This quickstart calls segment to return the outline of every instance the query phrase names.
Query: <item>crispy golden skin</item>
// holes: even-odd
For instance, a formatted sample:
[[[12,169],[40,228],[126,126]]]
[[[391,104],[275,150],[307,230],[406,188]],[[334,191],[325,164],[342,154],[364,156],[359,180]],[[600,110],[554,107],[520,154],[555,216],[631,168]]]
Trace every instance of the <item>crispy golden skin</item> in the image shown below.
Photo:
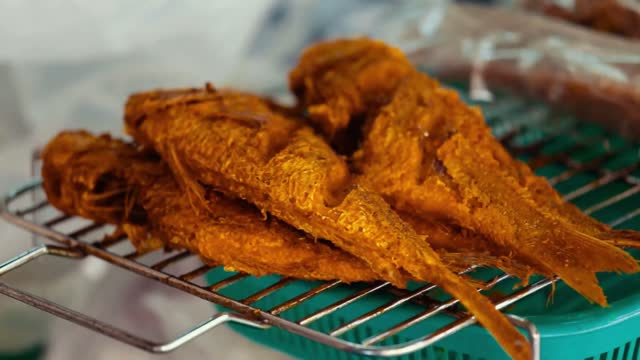
[[[186,200],[167,167],[152,154],[138,151],[133,146],[107,136],[95,136],[83,131],[66,131],[51,140],[43,152],[43,184],[50,202],[65,213],[82,216],[100,222],[119,225],[127,234],[138,250],[144,252],[166,246],[188,249],[200,255],[206,263],[259,276],[274,273],[305,279],[328,280],[339,279],[346,282],[380,280],[363,261],[340,250],[313,240],[304,234],[279,221],[266,218],[252,206],[239,200],[232,200],[213,192],[207,194],[210,210],[198,213]],[[480,251],[473,253],[439,251],[443,260],[454,269],[461,271],[475,265],[498,267],[505,261]],[[511,263],[510,268],[514,275],[525,278],[529,273],[526,266]]]
[[[526,164],[519,162],[515,162],[515,166],[511,173],[515,174],[520,182],[529,192],[532,198],[538,206],[540,210],[553,217],[563,220],[579,229],[580,231],[612,244],[616,246],[636,248],[640,247],[640,232],[631,230],[619,230],[613,229],[607,225],[602,223],[587,215],[574,205],[568,202],[564,201],[561,197],[545,179],[535,175],[532,171]]]
[[[594,272],[605,271],[636,272],[638,268],[635,260],[626,253],[595,238],[592,231],[582,229],[574,212],[571,220],[558,216],[558,210],[549,203],[542,207],[533,198],[528,188],[521,183],[522,178],[511,169],[519,166],[492,137],[479,112],[475,109],[466,107],[455,92],[441,88],[425,75],[416,73],[405,80],[399,87],[392,101],[383,108],[372,123],[361,150],[355,155],[357,166],[363,174],[361,181],[381,193],[399,208],[424,217],[454,221],[460,225],[478,232],[493,240],[498,246],[510,249],[543,273],[554,273],[590,300],[605,306],[606,299],[597,282]]]
[[[143,251],[166,245],[177,248],[186,248],[200,255],[204,261],[210,264],[255,275],[276,274],[304,279],[356,281],[373,281],[379,278],[364,262],[345,252],[309,238],[304,234],[273,218],[266,219],[255,207],[241,201],[228,199],[212,191],[207,192],[208,211],[198,211],[186,200],[167,167],[156,157],[138,151],[132,146],[106,136],[97,137],[85,132],[62,132],[49,142],[43,153],[43,175],[44,185],[49,201],[62,211],[102,222],[121,225],[138,248]]]
[[[638,268],[635,260],[624,252],[593,237],[608,229],[598,225],[599,230],[594,230],[594,222],[577,213],[575,209],[564,215],[569,205],[564,205],[551,187],[542,185],[544,180],[535,177],[527,167],[514,160],[492,136],[478,109],[469,107],[461,101],[455,92],[440,87],[438,83],[427,76],[414,71],[399,82],[396,88],[377,97],[389,99],[388,104],[377,109],[378,113],[368,119],[364,127],[364,141],[353,157],[356,170],[361,174],[357,182],[366,188],[381,194],[397,209],[427,220],[452,222],[485,236],[498,247],[513,253],[536,268],[541,274],[557,274],[571,286],[592,301],[605,305],[606,299],[594,276],[596,271],[636,272]],[[333,102],[346,95],[338,88],[326,89],[333,99],[300,99],[314,106],[319,102]],[[322,68],[334,76],[357,77],[348,66],[340,68]],[[323,44],[322,48],[330,54],[344,45],[344,41]],[[379,88],[359,88],[365,92],[380,92]],[[320,73],[311,74],[319,79],[324,75]],[[353,112],[352,120],[357,119],[359,113]],[[369,43],[368,39],[351,41]],[[531,192],[534,188],[539,190],[537,195]],[[361,97],[376,97],[370,93]]]
[[[399,50],[388,46],[382,42],[367,39],[337,41],[320,43],[305,50],[301,56],[298,65],[289,73],[289,87],[299,100],[299,104],[307,110],[310,121],[321,129],[326,137],[340,150],[354,149],[353,144],[346,144],[354,134],[345,132],[353,119],[375,115],[378,108],[388,102],[398,84],[408,75],[416,70]],[[480,235],[440,223],[425,221],[405,212],[401,217],[413,226],[420,235],[429,235],[428,242],[435,248],[443,248],[450,251],[490,253],[504,259],[508,252],[501,252],[489,246],[489,242]],[[502,270],[526,280],[531,272],[522,272],[523,266],[508,266],[509,262],[500,261]]]
[[[290,73],[289,80],[290,87],[299,100],[299,105],[308,110],[309,119],[321,128],[327,138],[332,138],[336,129],[344,129],[364,114],[375,116],[381,107],[389,102],[399,84],[415,70],[400,51],[379,41],[363,39],[344,39],[321,43],[310,47],[303,52],[297,65]],[[583,213],[573,205],[563,200],[544,178],[536,176],[526,164],[516,161],[511,163],[509,172],[517,175],[520,182],[530,192],[532,197],[541,208],[553,215],[579,227],[583,231],[603,239],[618,239],[620,244],[632,247],[638,247],[639,232],[620,230],[614,230]],[[313,109],[330,109],[326,111],[313,111]],[[337,144],[348,148],[354,145]],[[350,139],[339,139],[345,141]]]
[[[127,234],[138,250],[144,252],[166,246],[188,249],[200,255],[205,262],[257,275],[276,273],[298,278],[328,280],[339,279],[346,282],[380,280],[363,261],[340,250],[312,240],[307,236],[279,221],[266,218],[249,204],[213,193],[207,195],[213,213],[198,213],[184,198],[168,168],[152,154],[138,151],[132,146],[106,136],[98,137],[82,131],[67,131],[52,139],[43,153],[43,168],[44,186],[52,204],[66,213],[85,217],[100,222],[119,225]],[[530,273],[530,268],[517,264],[506,264],[504,260],[482,251],[467,252],[439,250],[445,264],[459,272],[473,266],[508,267],[512,275],[525,279]]]
[[[485,237],[471,230],[443,222],[434,221],[416,216],[412,214],[399,211],[401,218],[411,225],[418,234],[426,236],[430,246],[435,249],[441,254],[449,257],[449,263],[493,267],[522,280],[520,284],[525,285],[529,283],[530,277],[536,273],[551,278],[553,273],[545,273],[528,265],[516,256],[510,250],[496,247],[492,242]],[[452,258],[453,254],[466,254],[466,257]]]
[[[321,43],[306,50],[302,55],[298,65],[289,75],[289,87],[308,111],[310,120],[319,126],[331,139],[347,128],[353,116],[366,115],[368,109],[384,104],[387,100],[383,95],[389,93],[397,86],[397,82],[412,71],[413,67],[401,52],[378,41],[368,40],[357,41],[345,40],[338,40],[332,43]],[[337,90],[341,96],[334,96]],[[338,72],[332,71],[339,68]]]
[[[188,190],[194,201],[202,202],[207,187],[212,187],[247,200],[265,211],[318,238],[323,238],[365,261],[381,277],[399,286],[406,286],[404,272],[417,279],[431,281],[459,299],[498,340],[514,358],[529,358],[529,350],[525,339],[489,301],[461,278],[450,271],[428,244],[394,213],[381,197],[353,183],[346,162],[299,120],[283,116],[262,99],[252,95],[217,91],[209,86],[202,90],[158,91],[133,95],[126,105],[125,118],[127,130],[139,143],[154,147],[168,163],[184,188]]]

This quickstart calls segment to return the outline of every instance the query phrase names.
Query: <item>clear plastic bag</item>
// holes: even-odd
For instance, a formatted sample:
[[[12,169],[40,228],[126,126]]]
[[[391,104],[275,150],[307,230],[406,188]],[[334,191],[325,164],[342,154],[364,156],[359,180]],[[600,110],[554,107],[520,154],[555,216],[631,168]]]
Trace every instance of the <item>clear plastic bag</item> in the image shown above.
[[[436,33],[424,34],[419,30],[425,26],[419,21],[405,23],[403,32],[391,40],[407,51],[412,60],[443,79],[461,79],[469,81],[472,98],[479,100],[491,100],[491,88],[505,87],[567,109],[586,119],[598,121],[628,136],[640,136],[640,42],[628,40],[576,27],[570,24],[512,9],[450,5]]]
[[[636,0],[527,0],[526,7],[530,9],[544,14],[550,16],[559,18],[597,30],[628,37],[640,38],[640,2]]]

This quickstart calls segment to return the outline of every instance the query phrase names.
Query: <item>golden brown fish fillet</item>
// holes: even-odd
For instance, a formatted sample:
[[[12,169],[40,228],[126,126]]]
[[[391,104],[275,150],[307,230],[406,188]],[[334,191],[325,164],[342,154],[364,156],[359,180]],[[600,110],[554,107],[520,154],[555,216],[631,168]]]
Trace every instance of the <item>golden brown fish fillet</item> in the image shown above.
[[[265,211],[318,238],[326,239],[350,253],[364,260],[381,277],[399,286],[405,286],[405,272],[417,279],[426,280],[438,285],[461,301],[496,338],[512,357],[520,359],[528,359],[530,351],[525,339],[489,301],[461,278],[450,271],[423,238],[419,236],[391,210],[387,203],[378,195],[353,184],[347,164],[318,136],[299,120],[286,117],[275,111],[262,99],[248,94],[220,92],[209,86],[202,90],[158,91],[133,95],[126,105],[125,118],[127,130],[139,143],[154,147],[168,163],[184,188],[191,192],[193,201],[202,202],[207,188],[212,187],[247,200]]]
[[[228,269],[245,272],[253,275],[278,274],[295,278],[327,280],[339,279],[348,282],[378,280],[378,276],[361,260],[345,252],[309,238],[302,233],[272,218],[266,220],[256,208],[241,201],[228,199],[210,190],[206,195],[209,211],[196,211],[183,195],[168,168],[155,156],[139,152],[132,146],[106,136],[97,137],[82,131],[62,132],[48,143],[43,152],[43,182],[49,201],[62,211],[106,223],[121,225],[139,249],[148,250],[166,245],[177,248],[185,248],[200,255],[204,261],[212,265],[223,265]]]
[[[378,114],[369,118],[363,128],[365,134],[360,149],[353,155],[356,171],[362,174],[357,181],[366,188],[381,194],[398,210],[430,220],[452,222],[483,235],[499,247],[513,253],[533,266],[542,274],[558,274],[571,286],[589,299],[604,305],[606,299],[595,278],[595,272],[602,271],[634,272],[638,270],[637,262],[624,252],[595,238],[592,221],[585,227],[586,220],[574,211],[562,216],[558,202],[546,204],[525,185],[535,177],[509,155],[492,136],[478,109],[469,107],[461,101],[455,92],[445,89],[427,76],[414,71],[400,81],[394,80],[398,87],[375,96],[381,89],[361,87],[360,91],[372,93],[359,96],[390,99],[388,105],[378,108]],[[311,83],[329,73],[334,77],[354,78],[353,69],[338,60],[333,60],[334,67],[324,67],[322,71],[308,74],[305,83]],[[337,102],[336,98],[354,96],[334,87],[326,90],[332,98],[299,99],[317,107],[319,102]],[[329,54],[338,53],[345,41],[324,43],[321,48]],[[538,189],[544,189],[546,199],[555,194],[556,202],[559,197],[551,187],[541,187],[541,180],[536,182]],[[373,49],[381,45],[367,40],[352,40],[353,43],[369,44]],[[353,111],[351,121],[358,121],[359,114]],[[326,121],[317,117],[314,121]]]

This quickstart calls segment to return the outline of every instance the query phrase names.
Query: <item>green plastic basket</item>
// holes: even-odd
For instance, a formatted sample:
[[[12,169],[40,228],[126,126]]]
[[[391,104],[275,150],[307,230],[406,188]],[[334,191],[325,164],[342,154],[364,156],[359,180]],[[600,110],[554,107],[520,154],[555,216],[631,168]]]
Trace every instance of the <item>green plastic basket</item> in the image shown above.
[[[614,224],[618,228],[640,229],[640,216],[631,216],[639,212],[640,196],[640,171],[634,167],[640,162],[640,146],[610,133],[594,125],[578,122],[570,116],[553,113],[543,105],[503,95],[497,101],[482,108],[497,137],[505,139],[505,143],[520,158],[528,162],[538,158],[536,172],[547,177],[562,194],[569,194],[573,202],[599,220]],[[592,305],[562,283],[558,284],[553,301],[549,302],[550,288],[543,289],[508,308],[506,312],[524,317],[533,322],[541,333],[541,359],[640,360],[640,274],[630,275],[602,274],[599,278],[611,304],[607,309]],[[508,358],[489,333],[481,327],[471,326],[420,351],[396,359],[496,360]],[[298,358],[311,359],[358,359],[366,357],[341,351],[277,328],[262,330],[232,324],[233,329],[250,339]],[[407,303],[344,334],[339,337],[357,343],[423,311],[424,307]],[[313,323],[309,326],[326,333],[340,325],[388,302],[394,296],[382,293],[362,299]],[[357,285],[341,286],[321,293],[281,314],[285,319],[298,320],[355,292],[362,287]],[[437,315],[389,338],[378,345],[397,344],[422,337],[451,322],[451,316]],[[243,299],[277,282],[280,277],[269,276],[260,278],[248,277],[220,291],[224,295],[237,299]],[[255,307],[267,310],[320,284],[312,282],[296,281],[254,303]],[[581,194],[573,191],[606,175],[604,169],[612,172],[623,170],[626,175]],[[208,281],[213,283],[233,275],[218,268],[207,274]],[[510,280],[491,290],[499,294],[512,292],[516,282]],[[495,270],[481,269],[473,275],[487,279],[497,274]],[[620,201],[599,205],[617,195]],[[571,170],[582,164],[586,169],[579,171]],[[640,259],[640,251],[632,251],[633,256]],[[539,155],[546,155],[545,161],[539,161]]]

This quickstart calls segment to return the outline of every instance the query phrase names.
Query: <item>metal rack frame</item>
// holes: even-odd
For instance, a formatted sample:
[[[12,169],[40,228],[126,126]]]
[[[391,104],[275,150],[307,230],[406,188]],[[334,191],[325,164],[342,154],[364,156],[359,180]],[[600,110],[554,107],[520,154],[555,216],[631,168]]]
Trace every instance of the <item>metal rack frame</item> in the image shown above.
[[[427,284],[414,291],[395,290],[396,296],[394,300],[335,329],[327,335],[307,326],[313,322],[365,297],[390,289],[391,285],[386,282],[374,284],[308,316],[295,322],[281,318],[279,314],[311,298],[340,284],[340,281],[325,282],[311,290],[269,309],[260,309],[250,305],[290,283],[292,279],[284,278],[244,299],[238,300],[221,295],[218,291],[249,275],[238,274],[207,286],[200,286],[192,281],[213,269],[205,264],[181,275],[175,276],[163,271],[167,266],[193,255],[184,251],[175,251],[157,263],[147,266],[135,260],[144,254],[134,252],[124,255],[118,255],[108,249],[127,238],[106,238],[88,243],[80,239],[100,229],[103,225],[93,223],[66,233],[57,231],[52,227],[74,218],[66,215],[56,216],[40,224],[33,223],[27,216],[50,205],[45,201],[17,210],[10,210],[11,203],[18,198],[39,190],[42,182],[35,180],[7,195],[0,205],[0,215],[8,221],[33,233],[54,241],[62,245],[39,245],[0,265],[0,276],[45,255],[79,259],[89,256],[94,256],[117,266],[211,302],[232,309],[234,312],[221,312],[189,329],[175,339],[164,343],[158,343],[116,327],[43,298],[0,282],[0,293],[49,313],[138,348],[155,353],[165,353],[176,349],[217,326],[227,323],[237,323],[262,329],[275,326],[341,350],[365,355],[388,357],[408,354],[424,348],[475,323],[475,318],[460,310],[453,309],[458,302],[455,298],[441,303],[429,298],[429,305],[417,299],[436,289],[435,285]],[[383,333],[376,334],[358,344],[337,338],[342,334],[409,301],[425,304],[425,311],[412,318],[396,324]],[[445,311],[454,321],[448,325],[419,339],[390,346],[375,346],[380,342],[409,327]],[[502,309],[531,294],[549,285],[552,281],[544,279],[513,293],[496,303],[497,308]],[[535,359],[539,359],[539,335],[534,325],[526,320],[509,314],[509,319],[528,333]],[[480,290],[487,290],[507,279],[509,275],[502,275],[482,285]]]
[[[291,283],[293,279],[285,278],[243,299],[234,299],[220,294],[220,290],[249,276],[240,273],[208,286],[197,285],[193,280],[213,269],[205,264],[179,276],[162,271],[168,266],[193,255],[185,251],[175,251],[153,265],[147,266],[136,260],[144,254],[135,252],[121,256],[109,249],[126,238],[109,237],[92,241],[80,239],[102,228],[103,224],[92,224],[67,232],[56,231],[55,226],[73,218],[62,214],[40,223],[30,220],[29,215],[50,206],[48,202],[42,201],[20,209],[10,208],[16,199],[33,194],[40,190],[41,180],[34,180],[7,195],[0,203],[0,216],[32,233],[52,240],[61,245],[40,245],[0,265],[1,276],[44,255],[59,256],[76,259],[94,256],[114,265],[232,310],[218,313],[188,330],[175,339],[165,343],[158,343],[128,332],[86,315],[0,282],[0,293],[42,310],[123,342],[153,353],[165,353],[176,349],[191,340],[222,324],[235,323],[262,329],[274,326],[338,349],[363,355],[387,357],[405,355],[422,349],[475,323],[474,317],[456,307],[457,300],[438,301],[428,295],[437,286],[428,284],[412,291],[393,289],[389,283],[372,284],[304,318],[293,321],[284,319],[280,314],[323,292],[340,285],[339,281],[326,282],[306,292],[269,309],[262,309],[252,304]],[[619,170],[611,171],[599,168],[602,163],[616,154],[615,150],[585,163],[576,163],[567,155],[536,156],[531,164],[535,167],[555,162],[565,165],[568,170],[550,179],[553,185],[581,172],[591,171],[599,174],[598,179],[567,194],[566,199],[572,199],[617,180],[622,180],[632,185],[631,189],[590,207],[586,212],[591,213],[630,196],[640,191],[640,181],[631,174],[640,167],[640,161]],[[378,292],[392,293],[396,297],[380,307],[345,323],[326,334],[307,326],[323,317],[368,296],[374,296]],[[392,325],[388,330],[371,336],[358,343],[344,340],[337,337],[407,302],[423,305],[425,310],[415,316]],[[427,320],[437,314],[447,314],[453,318],[451,323],[423,337],[395,345],[378,345],[384,340],[416,324]],[[543,279],[504,296],[494,303],[497,309],[502,309],[552,284],[553,280]],[[540,358],[540,337],[534,325],[525,319],[510,315],[506,315],[514,324],[526,330],[531,343],[533,359]],[[522,147],[513,146],[512,141],[519,129],[515,129],[501,137],[514,153],[535,153],[554,138],[549,137]],[[510,277],[503,274],[483,284],[477,289],[484,292]],[[609,223],[616,225],[640,214],[639,208]],[[590,145],[588,141],[577,141],[573,150]]]

